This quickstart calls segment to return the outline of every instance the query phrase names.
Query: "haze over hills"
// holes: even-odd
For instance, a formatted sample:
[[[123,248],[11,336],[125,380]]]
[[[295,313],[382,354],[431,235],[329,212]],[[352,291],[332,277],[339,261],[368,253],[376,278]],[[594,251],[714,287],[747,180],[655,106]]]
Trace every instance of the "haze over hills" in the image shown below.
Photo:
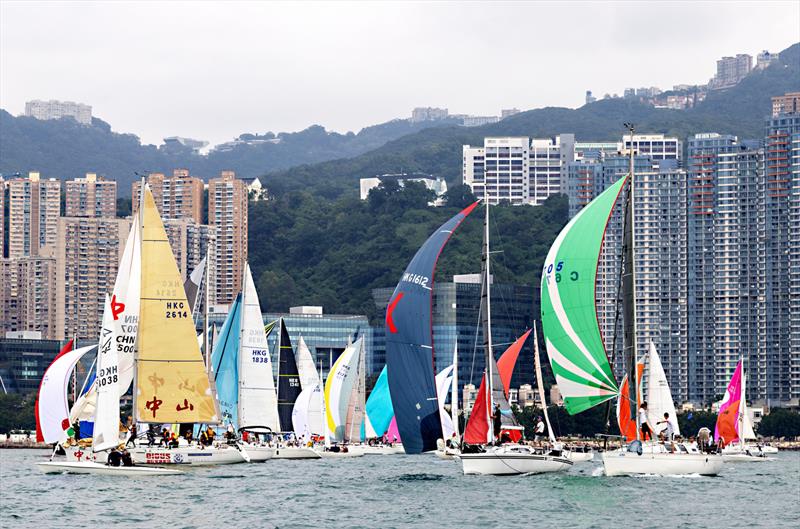
[[[356,191],[358,178],[377,174],[419,171],[445,177],[451,185],[460,180],[462,144],[482,144],[483,137],[494,135],[518,135],[546,137],[562,133],[574,133],[578,140],[617,140],[621,135],[623,121],[634,121],[642,133],[666,133],[684,138],[691,133],[713,131],[736,134],[744,138],[761,136],[764,117],[770,112],[770,96],[800,89],[800,43],[781,52],[779,62],[762,71],[754,71],[736,86],[727,90],[710,92],[705,101],[688,110],[667,110],[624,99],[601,100],[576,109],[551,107],[526,111],[490,125],[466,128],[447,120],[415,123],[405,120],[396,120],[362,129],[359,133],[337,134],[316,125],[299,132],[277,134],[278,142],[238,146],[228,151],[215,151],[206,156],[189,153],[170,154],[151,145],[142,145],[136,135],[112,132],[110,125],[97,118],[90,127],[81,126],[69,119],[42,121],[27,117],[16,117],[0,109],[0,173],[7,174],[37,170],[45,177],[73,178],[88,172],[95,172],[117,180],[119,196],[128,196],[135,172],[169,172],[175,168],[187,168],[196,175],[207,179],[229,168],[242,177],[265,176],[264,181],[273,193],[308,187],[329,198]]]

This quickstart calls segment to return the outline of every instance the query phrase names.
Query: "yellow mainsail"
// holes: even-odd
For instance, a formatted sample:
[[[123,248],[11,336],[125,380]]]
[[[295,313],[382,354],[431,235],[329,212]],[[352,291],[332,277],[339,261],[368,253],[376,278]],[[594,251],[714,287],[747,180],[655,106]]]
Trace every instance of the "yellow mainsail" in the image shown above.
[[[142,209],[141,296],[136,367],[136,415],[139,422],[168,423],[217,423],[219,415],[197,339],[191,312],[176,263],[162,222],[149,187],[145,186]]]

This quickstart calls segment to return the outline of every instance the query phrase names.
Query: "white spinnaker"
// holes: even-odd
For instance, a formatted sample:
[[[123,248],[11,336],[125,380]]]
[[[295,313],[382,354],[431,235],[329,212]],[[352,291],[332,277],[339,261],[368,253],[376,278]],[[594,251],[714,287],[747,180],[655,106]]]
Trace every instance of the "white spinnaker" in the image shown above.
[[[666,424],[663,423],[664,419],[664,413],[669,413],[669,418],[675,429],[675,436],[680,435],[676,412],[674,404],[667,379],[654,343],[651,340],[649,350],[649,362],[647,392],[648,416],[648,421],[655,429],[657,433],[666,428]],[[663,424],[658,425],[659,421]]]
[[[96,368],[97,375],[95,381],[97,397],[93,433],[93,451],[97,452],[115,447],[119,444],[120,401],[119,388],[119,365],[116,344],[116,336],[110,298],[106,295],[105,305],[99,341]]]
[[[265,426],[275,431],[280,431],[276,393],[273,369],[259,302],[249,265],[245,266],[239,359],[239,427],[258,426]]]
[[[62,442],[66,437],[66,431],[70,428],[68,401],[67,393],[72,371],[79,360],[88,352],[96,349],[96,344],[70,351],[59,357],[50,365],[43,376],[37,400],[39,423],[44,442],[49,443]]]
[[[435,376],[436,385],[440,418],[442,426],[442,438],[446,440],[451,438],[455,432],[455,430],[452,419],[445,409],[445,403],[452,384],[453,376],[454,366],[450,365]]]
[[[322,435],[324,431],[323,423],[322,408],[322,388],[318,385],[303,389],[295,402],[292,414],[292,420],[293,430],[298,438],[310,439],[312,435]]]
[[[333,365],[327,379],[325,389],[325,400],[327,433],[331,441],[342,441],[345,437],[345,427],[351,395],[358,378],[358,366],[363,338],[359,338],[356,342],[348,346]]]
[[[746,378],[744,366],[744,362],[743,361],[741,373],[741,396],[739,412],[741,416],[740,435],[740,444],[744,445],[746,439],[752,440],[756,438],[746,405]]]
[[[301,387],[304,391],[307,388],[312,388],[321,384],[310,350],[307,345],[302,336],[300,336],[296,352],[296,360]]]

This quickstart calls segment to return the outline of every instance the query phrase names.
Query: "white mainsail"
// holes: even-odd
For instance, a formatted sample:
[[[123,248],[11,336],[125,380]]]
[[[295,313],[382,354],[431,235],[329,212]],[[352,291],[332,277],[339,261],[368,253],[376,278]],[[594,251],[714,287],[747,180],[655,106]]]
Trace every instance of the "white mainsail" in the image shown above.
[[[741,417],[740,442],[743,446],[746,440],[753,440],[757,438],[753,428],[752,422],[749,417],[749,413],[747,409],[746,398],[746,377],[743,363],[742,367],[741,384],[741,396],[739,413]]]
[[[302,390],[321,385],[319,375],[316,370],[315,364],[310,351],[302,336],[300,336],[296,352],[296,361]]]
[[[93,451],[97,452],[115,447],[119,444],[120,400],[119,387],[119,357],[117,352],[115,327],[110,298],[106,295],[103,318],[98,347],[98,353],[96,367],[96,407],[93,432]]]
[[[239,358],[239,404],[238,415],[240,427],[257,426],[264,426],[276,431],[280,431],[276,391],[272,364],[259,302],[249,265],[245,265]]]
[[[454,424],[450,416],[445,409],[445,404],[449,390],[452,386],[454,366],[450,365],[435,376],[436,385],[440,418],[442,426],[442,435],[444,440],[450,439],[455,432]]]
[[[332,366],[325,384],[324,395],[326,437],[333,441],[343,441],[345,437],[345,429],[350,399],[358,377],[358,364],[360,360],[363,338],[359,338],[355,343],[349,345]]]
[[[456,342],[454,346],[453,363],[453,371],[451,393],[452,391],[451,400],[451,419],[456,436],[459,436],[458,413],[458,346]]]
[[[666,428],[666,424],[663,423],[664,419],[664,413],[668,413],[675,430],[674,434],[679,437],[680,433],[674,404],[667,379],[654,343],[651,340],[649,351],[649,366],[647,390],[648,418],[649,423],[654,427],[657,433]],[[663,424],[658,425],[659,421]]]

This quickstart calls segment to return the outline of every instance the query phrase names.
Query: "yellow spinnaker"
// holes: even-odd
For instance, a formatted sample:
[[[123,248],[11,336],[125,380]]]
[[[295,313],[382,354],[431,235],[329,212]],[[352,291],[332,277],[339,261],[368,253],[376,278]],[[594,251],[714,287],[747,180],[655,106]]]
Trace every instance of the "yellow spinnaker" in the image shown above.
[[[149,187],[145,186],[142,229],[141,298],[138,337],[138,352],[136,362],[137,398],[136,413],[138,421],[160,423],[217,423],[219,415],[197,339],[191,312],[176,263],[162,222]]]

